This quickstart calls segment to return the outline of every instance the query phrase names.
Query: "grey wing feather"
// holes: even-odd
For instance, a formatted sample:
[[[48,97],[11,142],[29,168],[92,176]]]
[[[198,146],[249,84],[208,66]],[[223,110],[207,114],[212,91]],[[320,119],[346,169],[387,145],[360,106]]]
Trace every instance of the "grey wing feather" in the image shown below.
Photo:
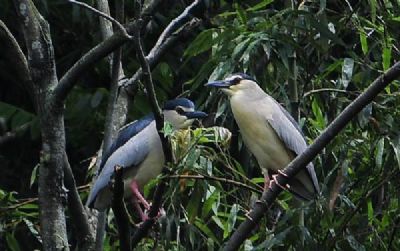
[[[111,154],[109,156],[103,165],[103,169],[101,171],[92,188],[87,201],[87,205],[92,208],[96,199],[96,198],[99,193],[103,188],[107,187],[114,172],[114,168],[116,165],[131,169],[137,167],[146,157],[150,148],[147,137],[138,133],[136,135],[127,141],[117,149]]]
[[[301,154],[307,147],[304,136],[300,128],[291,115],[277,102],[271,97],[268,97],[277,105],[284,115],[283,117],[281,113],[273,113],[272,118],[267,118],[267,120],[271,126],[275,131],[286,147],[292,151],[297,155]],[[319,187],[318,182],[314,168],[311,161],[307,166],[307,173],[311,180],[314,188],[317,193],[319,192]]]

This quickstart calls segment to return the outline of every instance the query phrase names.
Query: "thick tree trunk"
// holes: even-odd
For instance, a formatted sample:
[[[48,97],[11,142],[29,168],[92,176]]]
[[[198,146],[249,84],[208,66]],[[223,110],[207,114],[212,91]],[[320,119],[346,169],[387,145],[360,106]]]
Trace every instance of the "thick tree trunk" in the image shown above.
[[[65,148],[65,138],[62,101],[55,103],[52,96],[52,90],[56,87],[58,83],[54,58],[54,53],[50,35],[50,29],[48,23],[43,18],[30,0],[14,0],[15,5],[23,33],[28,54],[28,64],[33,86],[33,94],[37,113],[40,119],[42,140],[42,150],[39,173],[39,197],[41,232],[43,243],[43,250],[69,250],[66,227],[64,207],[66,203],[66,191],[63,184],[63,160]]]

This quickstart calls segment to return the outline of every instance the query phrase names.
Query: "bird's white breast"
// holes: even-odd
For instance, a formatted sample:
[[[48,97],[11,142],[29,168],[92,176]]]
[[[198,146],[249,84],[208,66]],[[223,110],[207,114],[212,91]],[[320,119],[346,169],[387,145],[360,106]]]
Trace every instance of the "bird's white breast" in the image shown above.
[[[293,157],[270,125],[267,119],[272,119],[272,114],[277,107],[269,97],[265,95],[264,97],[257,99],[250,99],[241,95],[234,95],[230,100],[232,111],[241,133],[243,140],[246,145],[256,158],[261,168],[266,169],[271,169],[275,170],[282,169],[290,162]]]

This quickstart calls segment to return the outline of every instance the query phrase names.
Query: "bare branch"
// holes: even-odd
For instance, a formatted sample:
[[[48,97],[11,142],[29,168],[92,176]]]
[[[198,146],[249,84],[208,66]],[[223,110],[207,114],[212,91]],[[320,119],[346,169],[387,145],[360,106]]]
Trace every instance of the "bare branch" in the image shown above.
[[[131,250],[130,245],[130,234],[129,217],[123,201],[124,190],[123,173],[123,168],[119,166],[116,166],[114,171],[115,177],[114,181],[113,194],[112,207],[115,217],[118,229],[119,234],[120,246],[120,250],[127,251]]]
[[[14,0],[15,9],[17,10],[18,20],[22,29],[28,53],[28,63],[32,80],[35,86],[34,91],[34,95],[36,103],[36,110],[40,119],[42,142],[42,146],[38,184],[39,188],[38,193],[39,195],[41,234],[44,250],[69,250],[66,225],[64,206],[66,202],[66,192],[63,184],[64,178],[63,162],[65,146],[65,141],[64,120],[61,106],[53,106],[50,101],[52,91],[58,84],[56,73],[53,47],[48,23],[40,14],[31,0]]]
[[[113,35],[105,40],[89,51],[76,62],[64,75],[60,80],[58,85],[55,89],[54,94],[54,100],[60,102],[64,101],[71,90],[82,73],[86,71],[90,68],[97,62],[121,46],[128,41],[131,40],[119,32]],[[136,20],[126,25],[126,30],[128,34],[131,33],[136,26]],[[149,11],[154,11],[155,8],[152,6],[153,9],[149,9]]]
[[[122,68],[121,59],[122,47],[120,47],[114,51],[114,53],[107,58],[110,66],[111,85],[106,117],[102,150],[108,149],[116,135],[120,127],[125,123],[128,105],[129,100],[127,94],[124,92],[118,95],[118,87],[120,79],[124,78],[124,73]],[[106,212],[100,212],[98,215],[98,222],[96,234],[96,250],[103,250],[103,241],[105,233],[106,216],[107,216]],[[100,28],[102,32],[103,39],[105,40],[113,35],[113,31],[111,22],[100,18]],[[97,5],[99,10],[108,15],[110,15],[110,10],[108,0],[97,0]],[[123,1],[120,0],[115,2],[116,6],[116,18],[119,22],[123,20],[123,11],[119,5],[123,5]],[[99,167],[100,161],[97,166],[97,170]],[[99,170],[96,171],[99,173]]]
[[[164,30],[159,37],[159,38],[154,47],[159,47],[170,35],[176,31],[181,27],[187,22],[191,20],[193,11],[197,8],[201,7],[200,6],[203,2],[203,0],[194,0],[192,4],[187,7],[179,16],[172,20],[169,24]]]
[[[85,8],[102,17],[110,21],[118,27],[118,28],[123,35],[126,36],[127,39],[131,39],[132,38],[127,32],[123,25],[116,20],[112,17],[94,8],[89,5],[88,4],[73,0],[68,0],[69,2],[80,6]]]
[[[126,42],[130,40],[119,33],[116,33],[93,48],[78,60],[65,74],[60,80],[58,85],[54,91],[54,100],[60,102],[64,101],[71,90],[82,73],[89,69],[91,67],[97,62],[121,46]]]
[[[384,74],[379,77],[359,96],[349,105],[342,112],[325,130],[303,153],[299,155],[285,168],[284,172],[287,177],[279,174],[276,181],[282,186],[285,186],[292,177],[293,177],[313,159],[355,116],[359,112],[367,105],[389,84],[396,79],[400,77],[400,62],[397,62]],[[275,183],[273,183],[270,189],[266,190],[260,198],[260,202],[255,205],[249,214],[249,218],[240,225],[225,245],[224,250],[237,250],[240,246],[250,234],[255,227],[269,208],[272,203],[283,189]]]
[[[156,62],[165,51],[171,45],[174,40],[170,40],[170,38],[176,36],[182,32],[184,27],[191,26],[192,28],[196,26],[199,22],[192,22],[197,19],[192,19],[192,13],[195,9],[200,7],[204,0],[196,0],[190,5],[177,17],[171,21],[165,29],[160,35],[156,43],[146,57],[146,59],[149,63],[150,67],[154,66]],[[123,85],[129,92],[133,92],[135,88],[134,84],[142,77],[142,69],[140,69]]]
[[[171,176],[166,176],[162,179],[169,179],[173,178],[182,179],[194,179],[209,180],[221,182],[245,188],[249,190],[257,193],[260,194],[263,192],[253,187],[243,183],[225,178],[211,176],[203,175],[169,175]]]
[[[154,86],[152,79],[150,67],[148,62],[144,54],[140,32],[141,28],[141,25],[139,25],[135,31],[135,35],[134,42],[139,61],[143,72],[144,80],[145,85],[148,99],[151,105],[155,120],[158,133],[161,141],[164,154],[165,158],[165,163],[171,163],[173,158],[169,143],[162,130],[164,127],[164,118],[155,93]],[[132,239],[133,249],[147,233],[151,227],[155,222],[155,217],[157,216],[162,204],[162,199],[166,185],[165,181],[161,181],[158,185],[156,189],[155,193],[153,197],[153,203],[150,209],[149,214],[149,219],[142,223],[139,229],[135,233]],[[138,23],[141,24],[143,22],[141,18],[139,18]],[[140,3],[138,3],[139,7],[140,9]],[[163,172],[165,172],[165,166]]]
[[[27,60],[24,54],[15,38],[4,23],[0,19],[0,43],[2,46],[2,55],[9,63],[9,65],[13,67],[16,73],[15,75],[20,78],[23,82],[28,84],[29,91],[31,91],[33,87],[32,79],[31,78]]]
[[[194,19],[189,22],[183,25],[183,27],[170,35],[166,40],[157,47],[155,46],[153,47],[146,57],[146,61],[147,60],[151,69],[157,64],[166,51],[173,46],[176,41],[183,35],[191,31],[195,28],[198,27],[201,22],[202,21],[198,19]],[[142,68],[139,68],[131,78],[122,85],[129,93],[134,93],[137,87],[135,83],[142,78],[143,75]]]
[[[92,234],[91,229],[88,222],[88,218],[77,189],[75,180],[68,159],[67,155],[64,151],[64,179],[66,187],[68,190],[68,205],[69,211],[71,215],[71,219],[76,233],[74,236],[76,236],[78,243],[79,250],[92,250],[94,247],[94,237]]]

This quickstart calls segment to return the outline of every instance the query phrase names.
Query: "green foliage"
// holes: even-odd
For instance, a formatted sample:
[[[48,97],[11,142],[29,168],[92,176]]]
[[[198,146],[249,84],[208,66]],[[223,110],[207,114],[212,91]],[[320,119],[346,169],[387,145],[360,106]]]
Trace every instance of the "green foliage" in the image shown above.
[[[261,87],[293,113],[300,112],[300,124],[309,142],[316,138],[343,109],[378,76],[399,59],[399,43],[400,5],[398,1],[304,1],[296,5],[280,1],[265,0],[261,1],[219,1],[212,17],[199,34],[179,43],[176,48],[169,50],[152,73],[160,103],[183,93],[194,101],[198,107],[215,116],[215,127],[174,133],[167,125],[165,129],[174,150],[174,162],[170,167],[170,174],[156,179],[145,187],[144,195],[149,199],[160,179],[168,180],[168,188],[164,196],[165,217],[161,218],[148,236],[140,244],[140,250],[218,250],[246,218],[247,213],[260,195],[264,180],[256,162],[248,153],[235,126],[229,104],[224,96],[202,85],[209,80],[220,79],[234,72],[246,72],[257,79]],[[299,205],[288,192],[282,193],[242,247],[243,250],[400,250],[399,210],[400,142],[399,81],[395,81],[355,118],[314,161],[322,192],[319,200]],[[40,126],[35,114],[21,101],[14,97],[0,103],[0,137],[27,124],[29,135],[17,134],[19,148],[26,150],[5,154],[9,145],[1,146],[0,165],[28,170],[20,189],[0,190],[0,249],[26,250],[26,235],[40,248],[38,209],[37,202],[23,199],[36,196],[37,159],[27,158],[26,163],[20,164],[20,156],[39,156],[40,142]],[[84,178],[88,164],[84,161],[94,156],[101,143],[108,98],[108,67],[103,61],[84,77],[67,100],[65,115],[68,154],[80,185],[87,184],[88,180]],[[66,8],[57,1],[39,1],[38,6],[45,17],[50,19],[59,76],[83,53],[99,41],[100,33],[88,31],[98,31],[97,18],[75,6]],[[153,38],[177,12],[173,7],[170,12],[161,8],[145,42],[146,49],[155,42]],[[145,94],[141,88],[130,106],[129,120],[137,119],[151,111]],[[110,212],[104,250],[116,250],[119,246],[114,216]],[[138,64],[129,45],[124,48],[123,66],[129,77],[137,70]],[[0,66],[0,78],[14,83],[8,72]],[[305,212],[304,227],[299,221],[301,209]],[[299,92],[296,98],[290,90],[295,86]],[[12,9],[7,1],[0,1],[5,8]],[[0,17],[10,15],[0,7]],[[69,228],[70,238],[74,241],[73,230]],[[87,195],[87,189],[82,191],[82,199]],[[28,142],[35,146],[27,150]]]

